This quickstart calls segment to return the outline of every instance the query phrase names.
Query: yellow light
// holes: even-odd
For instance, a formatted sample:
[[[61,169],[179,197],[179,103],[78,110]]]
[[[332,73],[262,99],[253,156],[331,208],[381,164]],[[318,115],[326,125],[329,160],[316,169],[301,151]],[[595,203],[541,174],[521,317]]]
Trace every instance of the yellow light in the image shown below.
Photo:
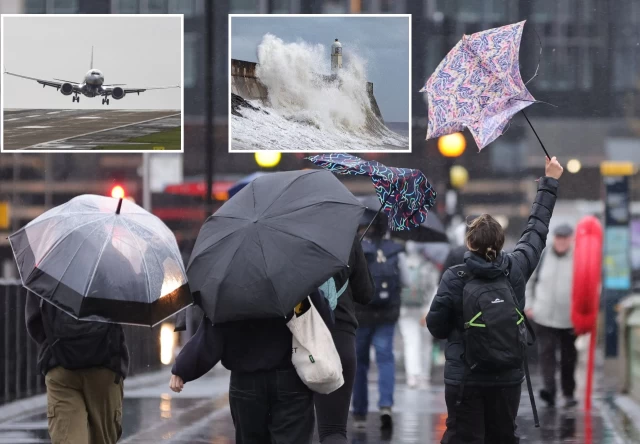
[[[260,167],[269,168],[276,167],[274,166],[278,165],[281,159],[281,153],[276,151],[260,151],[255,153],[255,158],[256,162]]]
[[[113,198],[120,199],[125,197],[125,192],[122,186],[118,185],[116,186],[114,186],[111,191],[111,195]]]
[[[465,151],[466,147],[466,140],[462,134],[458,132],[443,136],[438,139],[438,147],[441,154],[446,157],[458,157]]]
[[[468,171],[462,166],[456,165],[450,168],[450,179],[451,185],[455,188],[462,188],[467,184],[469,176]]]
[[[170,364],[173,358],[174,347],[175,345],[175,338],[174,327],[169,324],[163,324],[161,328],[160,336],[161,348],[161,360],[162,364],[166,365]]]
[[[581,163],[579,160],[575,159],[570,159],[567,163],[567,169],[569,172],[574,174],[579,172],[581,169]]]
[[[631,162],[610,162],[602,162],[600,166],[601,171],[601,175],[606,176],[627,176],[634,175],[636,171],[635,165]]]

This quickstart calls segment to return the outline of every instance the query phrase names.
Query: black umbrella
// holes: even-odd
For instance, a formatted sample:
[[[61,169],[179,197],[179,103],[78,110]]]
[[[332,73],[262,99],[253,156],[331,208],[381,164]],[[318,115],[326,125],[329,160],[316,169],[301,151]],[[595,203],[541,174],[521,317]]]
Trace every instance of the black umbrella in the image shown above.
[[[198,296],[198,302],[213,323],[252,318],[284,317],[314,289],[347,265],[359,221],[364,209],[360,203],[334,175],[326,171],[309,170],[275,173],[258,177],[241,190],[206,221],[199,234],[187,270],[190,287]]]
[[[431,243],[448,242],[448,238],[444,226],[435,213],[431,211],[426,221],[418,227],[408,230],[396,231],[392,230],[390,233],[391,237],[398,239],[426,243]],[[358,196],[358,198],[367,208],[359,224],[366,227],[376,215],[379,209],[380,205],[377,195]]]

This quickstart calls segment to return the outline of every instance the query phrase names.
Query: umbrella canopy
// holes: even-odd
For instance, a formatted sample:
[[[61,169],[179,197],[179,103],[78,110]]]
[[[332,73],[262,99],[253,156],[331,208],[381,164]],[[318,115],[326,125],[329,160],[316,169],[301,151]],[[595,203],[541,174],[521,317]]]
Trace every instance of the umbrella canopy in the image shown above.
[[[24,287],[77,319],[152,326],[191,304],[192,299],[187,282],[186,275],[175,237],[162,221],[130,201],[92,195],[82,195],[46,212],[9,237],[10,242]]]
[[[408,240],[423,243],[429,243],[448,242],[448,238],[444,226],[436,214],[432,212],[425,222],[416,227],[409,230],[395,231],[391,231],[390,235],[395,238],[407,241]],[[360,226],[367,226],[376,215],[380,205],[378,198],[374,195],[369,195],[365,196],[358,196],[358,198],[366,208],[365,212],[360,222]]]
[[[192,291],[199,292],[198,302],[213,323],[255,318],[284,317],[302,300],[330,277],[347,266],[358,224],[364,208],[342,183],[329,172],[316,170],[273,173],[258,177],[241,190],[206,221],[198,236],[187,270]]]
[[[255,179],[269,173],[261,172],[255,172],[241,179],[232,185],[228,190],[228,197],[231,198],[236,194],[243,188]]]
[[[519,49],[525,21],[465,36],[446,56],[428,80],[421,92],[427,92],[428,104],[428,123],[427,140],[460,131],[468,128],[480,150],[502,135],[510,119],[518,112],[536,101],[527,89],[520,75],[519,62]]]
[[[428,211],[435,203],[436,193],[424,174],[419,170],[415,169],[388,167],[376,161],[367,161],[348,154],[335,153],[318,155],[308,158],[313,163],[337,174],[362,175],[370,176],[373,182],[380,205],[384,205],[383,210],[388,213],[390,229],[396,231],[407,230],[418,227],[427,220]]]

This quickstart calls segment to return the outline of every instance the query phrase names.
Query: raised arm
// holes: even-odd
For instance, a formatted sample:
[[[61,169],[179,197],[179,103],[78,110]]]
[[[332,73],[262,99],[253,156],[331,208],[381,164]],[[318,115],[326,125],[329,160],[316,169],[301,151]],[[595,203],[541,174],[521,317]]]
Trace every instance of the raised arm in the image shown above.
[[[512,263],[519,267],[528,282],[539,262],[542,252],[545,248],[549,225],[557,197],[558,181],[563,171],[555,157],[551,160],[547,159],[546,176],[540,179],[535,200],[532,207],[527,226],[513,252],[509,254]]]

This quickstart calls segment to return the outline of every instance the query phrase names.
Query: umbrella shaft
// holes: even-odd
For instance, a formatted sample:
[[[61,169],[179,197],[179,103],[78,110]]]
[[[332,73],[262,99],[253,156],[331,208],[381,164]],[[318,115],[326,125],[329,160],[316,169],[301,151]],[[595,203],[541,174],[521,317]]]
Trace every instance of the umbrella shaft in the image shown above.
[[[527,121],[529,125],[533,131],[539,142],[547,157],[547,158],[551,159],[551,157],[548,153],[544,145],[533,126],[528,118],[524,112],[524,110],[521,111]]]
[[[374,222],[385,206],[391,194],[389,192],[385,200],[371,221],[362,235],[360,239],[361,243],[368,231]]]

